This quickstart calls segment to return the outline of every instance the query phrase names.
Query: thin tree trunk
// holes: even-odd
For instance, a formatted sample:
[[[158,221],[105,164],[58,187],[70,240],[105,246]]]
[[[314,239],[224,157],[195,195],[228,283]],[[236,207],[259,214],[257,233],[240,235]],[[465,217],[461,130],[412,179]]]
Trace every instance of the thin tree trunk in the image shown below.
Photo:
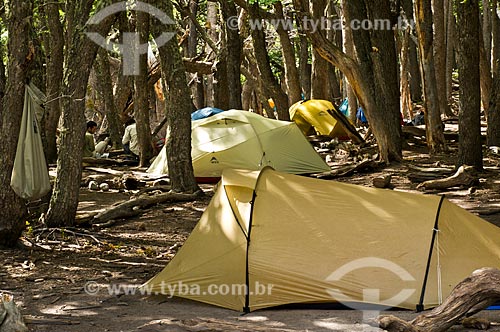
[[[415,4],[416,22],[418,38],[419,42],[420,58],[424,80],[423,79],[424,91],[424,99],[426,116],[425,117],[427,144],[432,153],[438,153],[446,150],[445,140],[444,136],[443,127],[441,120],[441,113],[439,107],[439,98],[436,77],[433,49],[433,38],[431,0],[416,0]]]
[[[311,99],[321,99],[330,100],[329,72],[330,65],[314,48],[312,54],[312,58]],[[324,12],[326,5],[326,0],[317,0],[313,1],[311,7],[312,11],[313,19],[318,20],[324,17]]]
[[[213,41],[217,42],[218,38],[218,35],[216,27],[217,25],[217,5],[215,2],[207,1],[207,23],[209,26],[208,35]],[[209,75],[207,79],[206,94],[206,106],[215,107],[215,82],[214,75]],[[208,45],[206,45],[206,52],[211,53],[216,52]],[[212,55],[210,59],[215,61],[215,54]]]
[[[409,57],[410,85],[412,100],[414,102],[421,102],[423,97],[422,82],[421,83],[422,78],[419,63],[418,53],[417,50],[417,45],[413,42],[409,42]],[[402,0],[402,6],[407,18],[410,22],[414,22],[415,18],[412,0]]]
[[[447,39],[446,76],[447,98],[449,105],[453,104],[452,103],[453,85],[453,72],[455,64],[455,54],[456,32],[456,22],[454,12],[454,0],[447,0],[448,4],[447,13]]]
[[[479,40],[481,37],[480,29],[479,8],[478,0],[471,0],[464,2],[457,0],[456,4],[457,12],[457,24],[461,27],[458,32],[459,40],[459,62],[458,60],[460,83],[460,101],[459,124],[460,139],[459,140],[459,153],[457,166],[466,165],[473,166],[480,171],[483,166],[482,153],[480,113],[481,93],[480,95]]]
[[[435,67],[436,83],[440,113],[445,116],[452,116],[446,93],[446,36],[445,15],[444,0],[432,0],[433,6],[433,17],[432,15],[434,26],[434,40],[433,44],[434,50]]]
[[[497,0],[493,0],[492,24],[493,44],[492,60],[493,66],[493,84],[491,93],[490,104],[488,110],[488,133],[487,131],[488,139],[488,146],[500,146],[500,63],[499,65],[500,57],[500,19],[497,12],[498,2]]]
[[[124,131],[116,108],[113,93],[113,86],[110,68],[109,56],[106,50],[100,47],[95,65],[98,86],[104,101],[104,113],[106,116],[108,123],[108,128],[110,136],[110,139],[114,147],[121,147],[121,140]]]
[[[228,109],[243,109],[242,100],[241,66],[243,42],[242,42],[239,29],[231,29],[226,25],[225,33],[227,41],[227,84],[228,104]],[[238,12],[234,3],[230,1],[220,0],[219,2],[221,6],[224,21],[227,22],[230,17],[237,17]]]
[[[59,4],[48,0],[44,0],[44,7],[46,23],[48,30],[45,40],[46,58],[46,88],[47,102],[43,121],[45,129],[45,154],[46,158],[49,163],[55,163],[57,159],[57,147],[56,143],[57,137],[57,128],[61,112],[60,95],[61,97],[61,87],[63,76],[63,71],[64,57],[63,50],[64,46],[63,29],[60,18],[59,9]]]
[[[204,96],[203,75],[196,73],[192,75],[188,75],[191,77],[193,83],[191,89],[193,97],[193,101],[197,109],[203,108],[205,104]],[[188,46],[185,51],[188,58],[195,58],[198,52],[197,48],[198,44],[198,32],[194,23],[191,19],[189,22],[189,29]],[[196,16],[198,12],[199,7],[198,0],[189,0],[189,11]]]
[[[169,91],[166,114],[167,120],[168,134],[166,146],[168,158],[168,164],[169,174],[171,181],[172,192],[191,193],[197,192],[199,188],[195,180],[191,157],[191,100],[188,86],[186,80],[185,70],[178,44],[176,39],[174,38],[165,45],[159,48],[163,76]],[[157,7],[167,14],[169,17],[173,17],[173,6],[171,0],[165,1],[156,1]],[[156,27],[157,33],[168,32],[175,32],[175,26],[168,25]]]
[[[290,106],[291,105],[301,100],[301,90],[299,74],[296,64],[295,51],[294,46],[290,39],[288,32],[284,29],[282,25],[278,25],[277,29],[283,53],[283,60],[285,68],[286,83],[289,101]],[[282,3],[277,1],[274,5],[275,11],[278,19],[285,20]]]
[[[290,120],[289,111],[288,97],[284,92],[274,75],[272,71],[266,45],[266,39],[265,32],[260,29],[255,29],[251,32],[254,48],[255,58],[256,58],[265,93],[271,98],[273,99],[277,109],[278,117],[281,120]],[[248,7],[250,17],[255,20],[261,19],[258,2]]]
[[[0,219],[0,246],[14,246],[25,226],[25,219],[27,212],[24,200],[17,196],[11,188],[10,183],[19,136],[19,131],[23,111],[26,76],[29,66],[33,59],[33,50],[29,46],[29,37],[30,17],[32,13],[31,1],[15,1],[9,3],[9,18],[6,23],[9,31],[8,48],[8,79],[5,87],[5,70],[1,64],[0,91],[1,102],[0,107],[0,126],[1,130],[0,151],[0,208],[2,212]]]
[[[349,117],[352,123],[356,123],[356,116],[358,105],[356,95],[353,89],[346,78],[344,80],[344,84],[348,101],[349,109]],[[345,54],[351,58],[355,58],[355,51],[353,42],[352,37],[352,31],[349,24],[345,24],[343,34],[343,46]],[[342,5],[343,19],[345,18],[347,9],[346,7],[348,0],[342,0]]]
[[[148,53],[139,54],[139,65],[138,70],[135,74],[134,79],[134,110],[136,121],[140,164],[142,167],[147,166],[149,160],[152,156],[152,141],[150,121],[149,100],[148,69]],[[138,11],[135,16],[136,18],[136,30],[139,36],[139,41],[140,45],[147,45],[149,38],[149,16],[147,13]]]

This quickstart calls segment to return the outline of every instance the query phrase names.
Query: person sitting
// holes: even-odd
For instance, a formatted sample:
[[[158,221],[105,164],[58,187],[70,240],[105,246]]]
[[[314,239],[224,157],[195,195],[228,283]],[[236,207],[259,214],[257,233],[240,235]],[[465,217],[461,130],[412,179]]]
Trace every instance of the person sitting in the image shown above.
[[[138,143],[136,124],[135,119],[129,119],[126,123],[125,133],[122,139],[122,143],[124,151],[128,154],[134,157],[134,159],[138,159],[140,153]]]
[[[96,157],[95,146],[94,134],[96,133],[97,129],[97,123],[93,121],[88,121],[87,124],[87,130],[85,134],[83,157]]]

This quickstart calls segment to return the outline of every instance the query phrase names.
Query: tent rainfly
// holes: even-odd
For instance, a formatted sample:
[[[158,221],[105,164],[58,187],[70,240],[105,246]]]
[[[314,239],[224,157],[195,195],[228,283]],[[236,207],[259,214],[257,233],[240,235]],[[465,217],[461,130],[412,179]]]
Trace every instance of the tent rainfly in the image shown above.
[[[192,121],[192,158],[194,174],[197,178],[207,178],[220,177],[223,169],[229,168],[259,170],[266,166],[271,166],[280,171],[295,174],[309,174],[330,171],[330,168],[314,149],[294,123],[269,119],[248,111],[229,110],[201,120]],[[168,174],[167,155],[165,146],[148,170],[149,173],[158,174]]]
[[[268,167],[259,172],[226,170],[211,202],[187,241],[170,263],[157,275],[141,287],[149,291],[187,298],[235,310],[250,311],[292,303],[352,302],[377,304],[410,309],[425,309],[439,305],[457,284],[480,267],[500,267],[500,229],[439,196],[432,196],[376,189],[329,181],[307,178],[278,172]]]

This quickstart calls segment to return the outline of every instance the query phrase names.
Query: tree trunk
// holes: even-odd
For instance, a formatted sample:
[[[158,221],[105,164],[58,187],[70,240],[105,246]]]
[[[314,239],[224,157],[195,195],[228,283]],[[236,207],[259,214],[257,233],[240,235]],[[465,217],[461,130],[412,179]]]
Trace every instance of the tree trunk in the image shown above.
[[[6,23],[9,31],[8,48],[8,80],[5,87],[5,72],[2,63],[0,81],[2,81],[0,95],[1,99],[0,108],[0,126],[1,130],[0,151],[0,208],[2,212],[0,219],[0,246],[14,246],[23,231],[27,212],[24,200],[17,196],[11,188],[10,183],[16,152],[23,110],[26,75],[29,66],[33,59],[33,50],[29,45],[29,29],[32,12],[31,1],[15,1],[9,3],[9,17]]]
[[[208,35],[213,41],[217,42],[218,38],[218,35],[216,27],[217,25],[217,6],[215,2],[207,1],[207,23],[209,27],[208,31]],[[215,106],[215,88],[214,75],[209,75],[207,79],[206,94],[206,106],[213,107]],[[210,52],[216,52],[208,45],[206,45],[206,52],[210,55]],[[216,61],[214,53],[210,59]]]
[[[388,163],[392,160],[402,160],[402,137],[400,123],[398,87],[396,54],[393,31],[378,31],[374,33],[373,46],[371,40],[366,38],[371,38],[367,31],[358,31],[361,35],[354,36],[359,62],[355,61],[344,53],[335,45],[326,39],[321,31],[312,31],[305,29],[314,47],[322,56],[341,70],[346,76],[357,95],[359,102],[363,106],[379,146],[380,157],[382,161]],[[367,19],[366,4],[358,1],[349,1],[346,20],[351,22],[355,19]],[[371,18],[382,19],[390,13],[389,1],[380,0],[368,5],[371,10]],[[306,0],[294,0],[294,4],[301,17],[307,14],[308,5]]]
[[[488,62],[488,56],[485,49],[483,39],[479,37],[479,47],[480,61],[479,65],[480,69],[480,84],[481,102],[484,109],[487,109],[490,101],[489,100],[491,92],[492,86],[491,62]]]
[[[104,113],[106,116],[108,123],[108,128],[110,136],[110,139],[114,147],[121,147],[121,140],[124,132],[123,127],[121,124],[120,118],[116,108],[113,93],[113,84],[110,69],[109,55],[105,49],[99,48],[98,54],[95,65],[98,86],[104,101]]]
[[[277,29],[280,39],[283,55],[283,60],[285,68],[286,83],[289,102],[290,105],[294,104],[302,99],[301,94],[301,90],[299,74],[296,64],[295,51],[294,46],[290,39],[288,32],[284,29],[282,25],[278,25]],[[285,20],[282,3],[277,1],[274,5],[275,11],[278,19]]]
[[[65,68],[62,92],[65,97],[61,99],[62,111],[62,118],[60,138],[60,148],[57,165],[57,176],[49,208],[45,217],[46,224],[51,227],[66,226],[73,225],[77,209],[82,168],[82,155],[84,144],[85,128],[85,99],[87,91],[87,85],[92,66],[99,47],[85,35],[84,29],[77,29],[76,26],[84,26],[89,17],[94,1],[67,2],[65,11],[67,23]],[[103,35],[107,35],[114,17],[108,17],[98,25],[88,27],[94,31]]]
[[[312,76],[311,80],[312,84],[311,91],[311,99],[319,99],[330,100],[330,88],[329,83],[330,63],[323,58],[318,52],[317,50],[313,49],[312,60]],[[313,19],[318,20],[325,16],[324,11],[326,7],[326,0],[314,0],[311,7]]]
[[[191,93],[193,96],[193,101],[197,109],[203,108],[205,104],[204,96],[204,92],[203,75],[195,73],[194,75],[190,75],[192,79]],[[189,22],[189,29],[188,46],[185,51],[188,58],[195,58],[197,54],[198,38],[198,32],[194,23],[191,19]],[[189,11],[196,16],[198,12],[199,7],[198,0],[189,0]]]
[[[349,108],[349,117],[352,123],[356,123],[356,116],[358,105],[356,95],[353,89],[345,77],[344,79],[345,95],[347,96]],[[355,51],[353,42],[352,37],[352,31],[349,24],[345,24],[343,32],[343,45],[344,51],[348,57],[355,58]],[[346,15],[346,5],[349,0],[342,0],[342,9],[343,15],[342,19],[344,19]]]
[[[168,136],[166,139],[166,146],[168,158],[168,166],[172,189],[173,192],[190,193],[196,193],[199,189],[194,176],[191,158],[191,100],[188,86],[186,80],[185,70],[177,40],[174,38],[165,45],[159,48],[163,76],[169,91],[166,114],[168,130]],[[163,1],[156,1],[156,6],[170,17],[173,17],[173,8],[171,0]],[[175,32],[175,26],[169,25],[156,27],[156,33],[169,32]]]
[[[459,130],[460,134],[458,162],[457,166],[466,165],[474,166],[476,169],[481,170],[483,166],[482,153],[480,111],[481,96],[480,91],[479,44],[479,37],[481,39],[479,17],[479,7],[478,0],[470,0],[466,2],[457,1],[457,23],[460,28],[458,32],[459,40],[459,57],[458,62],[460,82],[460,97]]]
[[[452,104],[453,82],[453,72],[455,65],[455,58],[456,30],[456,21],[454,13],[454,0],[445,0],[448,2],[447,15],[447,38],[446,75],[447,99],[450,106]]]
[[[226,25],[225,33],[227,41],[226,45],[227,47],[227,93],[229,98],[228,103],[228,109],[243,109],[242,98],[241,68],[243,43],[241,39],[239,29],[231,29]],[[223,0],[218,0],[221,6],[223,19],[226,23],[230,17],[237,17],[238,12],[234,2]]]
[[[409,42],[409,51],[408,57],[409,65],[410,83],[411,97],[413,102],[421,102],[423,94],[422,93],[422,84],[421,80],[422,78],[420,69],[417,49],[417,45],[413,42]],[[412,0],[402,0],[402,6],[407,18],[410,22],[414,22],[415,18]]]
[[[63,71],[64,57],[63,50],[64,46],[63,29],[59,12],[59,4],[48,0],[44,0],[45,21],[48,29],[45,40],[46,60],[46,90],[47,102],[43,121],[45,130],[45,155],[48,163],[55,163],[57,159],[57,147],[56,143],[57,137],[57,128],[61,112],[61,87],[63,76]]]
[[[309,50],[309,43],[306,36],[301,33],[298,38],[299,52],[299,68],[300,84],[302,88],[302,92],[303,98],[307,99],[311,99],[311,87],[312,83],[311,81],[312,73],[312,69],[309,60],[310,51]]]
[[[439,105],[439,108],[442,115],[447,116],[451,116],[451,110],[448,104],[448,101],[446,93],[446,37],[445,14],[444,0],[432,0],[433,12],[434,34],[434,41],[433,46],[434,50],[435,68],[436,82]]]
[[[122,121],[122,125],[125,122],[127,115],[122,113],[127,109],[129,98],[132,94],[133,81],[131,76],[127,75],[123,75],[124,71],[124,63],[125,62],[121,61],[120,66],[117,77],[113,92],[115,100],[115,104],[116,108],[120,114],[120,117]],[[123,33],[131,30],[130,29],[127,14],[128,13],[118,13],[118,25],[121,35],[120,42],[123,43]]]
[[[266,95],[273,99],[276,106],[279,120],[290,121],[288,97],[281,88],[281,87],[274,75],[272,71],[267,50],[265,32],[261,29],[253,29],[251,32],[253,43],[255,56]],[[254,20],[261,20],[260,9],[258,3],[248,6],[250,18]]]
[[[432,153],[438,153],[446,150],[446,148],[441,119],[441,113],[439,107],[439,98],[436,77],[433,49],[433,37],[431,0],[416,0],[415,4],[416,22],[419,43],[420,57],[423,75],[424,95],[425,110],[426,114],[425,119],[427,135],[427,144]]]
[[[497,11],[498,1],[494,0],[493,3],[492,22],[493,44],[492,60],[493,64],[493,83],[490,100],[490,104],[488,108],[488,130],[487,134],[488,140],[488,146],[500,146],[500,63],[499,65],[500,57],[500,19]]]
[[[375,107],[371,109],[363,105],[378,143],[382,159],[385,163],[392,159],[401,160],[402,134],[400,123],[400,101],[397,58],[394,34],[392,30],[375,30],[371,32],[364,30],[352,30],[354,45],[363,77],[369,84],[368,92],[372,93]],[[347,5],[346,18],[349,23],[355,20],[378,19],[391,20],[392,16],[390,5],[390,1],[384,0],[376,1],[349,1]]]
[[[135,74],[134,79],[134,111],[137,125],[137,136],[138,140],[140,165],[143,167],[148,165],[149,161],[153,154],[152,151],[152,141],[150,121],[149,93],[150,91],[148,81],[148,53],[139,54],[139,65],[138,70]],[[147,45],[149,38],[149,14],[139,11],[135,14],[136,20],[136,30],[139,36],[139,45]]]

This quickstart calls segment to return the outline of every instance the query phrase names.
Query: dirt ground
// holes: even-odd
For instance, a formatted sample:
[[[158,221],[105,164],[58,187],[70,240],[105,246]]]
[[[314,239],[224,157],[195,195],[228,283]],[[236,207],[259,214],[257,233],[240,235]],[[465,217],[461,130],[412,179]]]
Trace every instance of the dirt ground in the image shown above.
[[[45,231],[35,224],[29,226],[24,237],[33,242],[37,237],[39,246],[24,249],[0,250],[0,259],[3,263],[0,272],[0,292],[13,294],[27,320],[30,331],[64,331],[68,332],[97,331],[309,331],[368,331],[368,326],[363,324],[362,312],[352,310],[310,309],[303,308],[262,310],[246,315],[236,312],[182,299],[136,295],[109,295],[107,285],[139,285],[151,278],[163,268],[181,247],[209,202],[213,192],[213,185],[202,185],[206,196],[194,202],[169,204],[163,204],[148,210],[139,217],[123,220],[110,227],[99,230],[88,229],[58,232]],[[357,173],[336,180],[372,187],[372,178],[391,173],[394,190],[421,192],[416,189],[417,184],[408,179],[408,165],[431,166],[439,162],[441,166],[452,166],[454,153],[432,157],[414,150],[405,154],[405,162],[366,173]],[[467,209],[500,209],[500,190],[499,159],[486,157],[486,171],[480,175],[480,183],[472,189],[460,188],[446,192],[447,198]],[[103,211],[115,203],[129,199],[132,192],[109,192],[91,191],[82,187],[79,212]],[[480,315],[500,323],[500,311],[483,311]],[[409,320],[417,314],[409,311],[393,311],[389,313]],[[500,213],[482,216],[491,222],[500,225]],[[457,325],[451,331],[470,331]],[[500,331],[499,327],[491,331]],[[88,294],[89,290],[96,294]]]

